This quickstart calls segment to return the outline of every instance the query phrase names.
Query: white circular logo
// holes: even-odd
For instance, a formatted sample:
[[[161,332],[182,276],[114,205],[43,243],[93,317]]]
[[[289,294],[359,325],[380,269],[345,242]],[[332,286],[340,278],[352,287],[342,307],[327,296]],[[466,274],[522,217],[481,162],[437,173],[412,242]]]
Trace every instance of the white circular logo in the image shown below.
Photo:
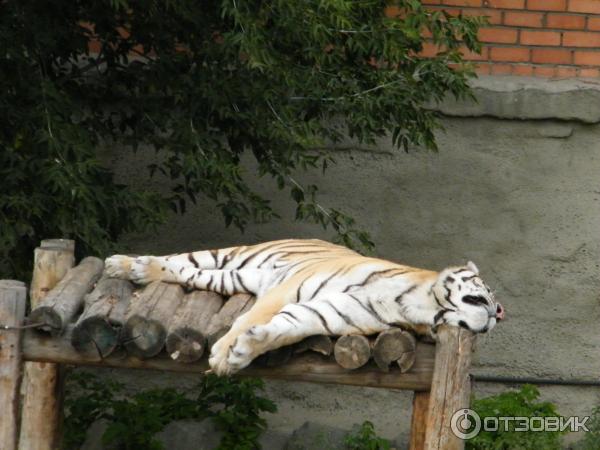
[[[454,413],[451,419],[451,428],[454,435],[461,439],[466,440],[472,439],[474,437],[481,431],[481,418],[474,410],[468,409],[460,409]]]

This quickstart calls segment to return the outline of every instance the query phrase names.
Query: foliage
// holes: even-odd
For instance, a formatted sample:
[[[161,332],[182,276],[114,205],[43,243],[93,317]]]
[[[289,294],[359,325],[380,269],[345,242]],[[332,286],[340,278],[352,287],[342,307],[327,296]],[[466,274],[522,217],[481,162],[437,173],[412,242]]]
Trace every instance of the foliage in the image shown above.
[[[117,383],[100,381],[88,373],[75,374],[72,379],[77,385],[77,396],[67,396],[65,403],[65,449],[78,449],[85,439],[85,432],[94,421],[104,419],[108,421],[108,426],[102,438],[104,443],[118,450],[129,450],[138,449],[159,450],[164,447],[155,437],[169,422],[186,419],[201,420],[210,418],[223,433],[219,450],[251,450],[259,448],[258,439],[267,424],[260,415],[263,411],[273,412],[277,409],[271,401],[257,394],[264,386],[261,380],[224,378],[212,375],[203,377],[197,389],[197,398],[193,399],[188,395],[174,389],[156,389],[139,392],[129,397],[124,395],[123,386]]]
[[[302,186],[292,176],[298,169],[325,168],[332,162],[330,151],[318,150],[347,136],[369,144],[389,132],[398,148],[416,144],[434,148],[435,115],[424,106],[449,94],[461,97],[470,93],[466,81],[473,71],[462,61],[461,48],[478,51],[477,30],[482,19],[427,11],[418,0],[397,0],[399,17],[386,16],[387,0],[309,0],[305,1],[211,0],[200,3],[192,0],[7,0],[0,11],[0,91],[0,179],[0,270],[5,276],[22,275],[31,267],[31,249],[44,237],[76,238],[81,254],[101,253],[124,232],[138,230],[164,221],[169,207],[181,213],[200,196],[217,202],[226,222],[242,228],[251,220],[267,220],[276,216],[268,200],[249,189],[247,180],[256,174],[244,172],[243,154],[254,160],[259,176],[269,176],[280,189],[288,189],[297,206],[296,217],[334,228],[340,240],[350,246],[373,246],[368,236],[342,211],[322,207],[316,199],[317,186]],[[97,148],[104,146],[116,148],[115,156],[142,148],[148,166],[126,175],[135,187],[119,184]],[[443,49],[437,56],[426,60],[418,55],[425,43],[424,32]]]
[[[377,436],[375,432],[374,425],[369,421],[365,421],[356,432],[349,434],[346,438],[345,445],[348,450],[390,450],[390,442]]]
[[[487,417],[560,417],[554,404],[549,402],[538,402],[539,392],[535,386],[529,385],[523,385],[519,391],[511,391],[473,401],[472,407],[479,415],[482,421]],[[473,439],[466,441],[466,450],[535,450],[542,449],[546,450],[561,449],[561,436],[563,432],[553,432],[549,431],[539,432],[534,431],[514,432],[515,422],[509,422],[511,431],[504,431],[502,425],[497,432],[482,431]]]
[[[587,427],[589,431],[585,433],[584,437],[576,446],[577,450],[597,450],[600,446],[600,407],[595,407],[592,411],[590,418],[586,423],[586,427]]]

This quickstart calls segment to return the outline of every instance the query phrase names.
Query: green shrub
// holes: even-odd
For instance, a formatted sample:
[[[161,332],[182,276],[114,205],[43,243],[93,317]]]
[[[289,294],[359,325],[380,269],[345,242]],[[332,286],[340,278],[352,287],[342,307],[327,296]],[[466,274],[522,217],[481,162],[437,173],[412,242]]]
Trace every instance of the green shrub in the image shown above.
[[[365,421],[357,431],[349,434],[345,440],[345,444],[348,450],[390,450],[390,442],[377,436],[375,432],[374,425],[369,421]]]
[[[596,450],[600,448],[600,407],[595,407],[592,411],[590,418],[586,423],[586,425],[589,431],[585,433],[584,437],[578,444],[575,448],[578,450]]]
[[[471,407],[478,413],[482,421],[487,417],[560,417],[554,404],[549,402],[538,402],[539,392],[537,388],[531,385],[523,385],[519,391],[511,391],[485,398],[474,400]],[[556,450],[561,449],[561,436],[565,432],[536,432],[532,431],[520,432],[513,431],[516,424],[509,421],[509,431],[504,431],[504,426],[502,422],[497,432],[482,431],[473,439],[466,441],[466,450]]]
[[[76,396],[67,396],[65,403],[66,412],[64,446],[65,450],[78,449],[85,439],[85,432],[94,421],[104,418],[109,423],[102,437],[103,443],[119,450],[161,450],[164,446],[154,437],[170,422],[183,419],[202,420],[210,418],[223,433],[219,450],[251,450],[259,448],[258,439],[266,426],[266,420],[260,416],[263,411],[276,412],[276,405],[272,402],[256,393],[264,388],[262,380],[224,378],[211,375],[203,377],[196,390],[196,398],[174,389],[158,389],[142,391],[131,396],[125,396],[122,385],[112,382],[99,381],[89,373],[80,373],[71,378],[78,387]]]

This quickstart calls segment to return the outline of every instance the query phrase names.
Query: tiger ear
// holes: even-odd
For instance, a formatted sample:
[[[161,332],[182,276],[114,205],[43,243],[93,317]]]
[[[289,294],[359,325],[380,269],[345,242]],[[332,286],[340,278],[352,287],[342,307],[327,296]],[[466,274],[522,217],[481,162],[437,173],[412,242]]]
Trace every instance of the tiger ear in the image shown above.
[[[479,270],[477,266],[472,261],[468,261],[467,264],[467,268],[473,272],[474,273],[478,275],[479,274]]]

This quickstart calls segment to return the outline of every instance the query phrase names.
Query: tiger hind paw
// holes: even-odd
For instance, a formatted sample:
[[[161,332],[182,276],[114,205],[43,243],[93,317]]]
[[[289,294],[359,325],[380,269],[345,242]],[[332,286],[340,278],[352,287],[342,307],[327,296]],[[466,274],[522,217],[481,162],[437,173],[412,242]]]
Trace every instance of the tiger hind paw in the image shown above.
[[[256,356],[262,353],[260,349],[260,343],[265,341],[268,336],[268,332],[264,326],[254,326],[236,338],[232,346],[220,341],[216,342],[211,351],[211,355],[209,359],[209,364],[214,373],[220,375],[231,375],[248,366]]]

